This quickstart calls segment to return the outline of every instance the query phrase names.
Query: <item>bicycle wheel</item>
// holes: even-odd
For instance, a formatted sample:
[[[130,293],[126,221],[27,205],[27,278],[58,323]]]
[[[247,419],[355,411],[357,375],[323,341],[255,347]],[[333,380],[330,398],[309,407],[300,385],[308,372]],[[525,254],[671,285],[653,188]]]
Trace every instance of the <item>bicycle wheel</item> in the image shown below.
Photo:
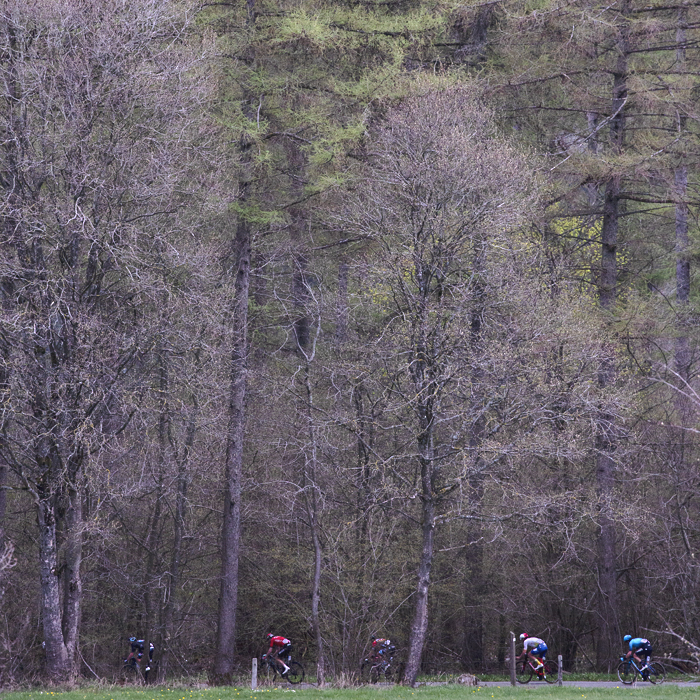
[[[631,661],[622,661],[617,668],[617,674],[620,681],[624,684],[632,684],[636,680],[637,670]]]
[[[648,675],[648,679],[651,683],[655,684],[659,684],[664,682],[666,673],[663,665],[659,662],[654,662],[649,665]]]
[[[293,661],[290,664],[290,670],[287,672],[286,677],[289,683],[294,684],[301,683],[304,679],[305,675],[303,667],[299,662]]]
[[[264,675],[266,681],[275,682],[277,675],[277,670],[275,665],[266,659],[261,659],[259,666],[259,676],[261,681]]]
[[[142,681],[143,677],[139,666],[135,659],[131,659],[129,663],[125,663],[123,667],[123,672],[127,678],[133,681]]]
[[[556,682],[558,679],[558,663],[553,660],[548,660],[544,662],[545,669],[544,670],[544,679],[546,682],[551,684]]]
[[[524,663],[516,668],[516,679],[518,683],[524,684],[528,683],[531,679],[533,675],[533,669],[528,663]]]

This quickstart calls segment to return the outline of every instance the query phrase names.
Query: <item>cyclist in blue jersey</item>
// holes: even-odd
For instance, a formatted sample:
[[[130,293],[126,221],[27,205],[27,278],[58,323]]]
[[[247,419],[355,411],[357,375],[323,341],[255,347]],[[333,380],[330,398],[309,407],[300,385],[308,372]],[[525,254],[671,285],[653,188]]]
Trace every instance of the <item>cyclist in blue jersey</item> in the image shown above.
[[[651,655],[653,651],[651,643],[647,639],[638,637],[634,638],[630,634],[623,636],[623,641],[628,643],[629,651],[626,652],[625,657],[628,659],[633,656],[636,661],[643,665],[640,669],[644,676],[644,672],[648,669]]]

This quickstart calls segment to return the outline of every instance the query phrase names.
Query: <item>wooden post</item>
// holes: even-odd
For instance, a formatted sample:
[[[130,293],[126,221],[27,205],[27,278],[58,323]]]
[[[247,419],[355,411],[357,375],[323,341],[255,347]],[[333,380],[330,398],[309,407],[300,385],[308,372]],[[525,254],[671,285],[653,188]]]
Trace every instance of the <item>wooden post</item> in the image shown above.
[[[564,685],[563,684],[563,680],[562,659],[562,655],[558,655],[558,667],[557,684],[560,686]]]
[[[514,686],[516,685],[516,674],[515,645],[515,637],[514,633],[510,630],[510,675],[511,685]]]
[[[257,687],[257,662],[258,662],[257,658],[252,658],[252,668],[251,691],[255,691]]]

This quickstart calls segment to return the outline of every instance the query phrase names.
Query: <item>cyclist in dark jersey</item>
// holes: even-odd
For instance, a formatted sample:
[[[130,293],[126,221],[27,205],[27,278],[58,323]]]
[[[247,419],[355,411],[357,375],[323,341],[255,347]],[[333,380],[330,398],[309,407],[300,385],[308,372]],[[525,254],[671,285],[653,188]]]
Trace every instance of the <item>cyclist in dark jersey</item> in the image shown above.
[[[124,664],[129,664],[131,660],[135,657],[137,662],[142,659],[145,649],[145,640],[141,639],[137,639],[134,637],[130,637],[129,640],[131,647],[131,651],[128,657],[124,660]],[[146,679],[151,668],[150,664],[153,662],[154,648],[155,648],[153,643],[149,641],[149,657],[148,664],[144,671],[144,676]]]

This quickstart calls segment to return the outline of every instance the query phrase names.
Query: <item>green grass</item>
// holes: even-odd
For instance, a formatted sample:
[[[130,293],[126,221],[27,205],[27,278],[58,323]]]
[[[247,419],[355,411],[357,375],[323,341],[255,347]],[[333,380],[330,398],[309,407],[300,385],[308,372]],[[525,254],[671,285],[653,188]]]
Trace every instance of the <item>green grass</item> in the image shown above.
[[[342,700],[466,700],[479,698],[485,700],[603,700],[625,697],[631,693],[641,700],[669,700],[700,699],[700,688],[690,687],[681,687],[671,684],[652,686],[644,684],[636,688],[620,686],[614,689],[580,688],[572,683],[567,686],[520,686],[513,688],[507,684],[500,686],[483,686],[475,688],[458,686],[420,687],[415,689],[399,686],[365,687],[342,689],[301,689],[285,686],[270,688],[264,687],[255,692],[243,687],[193,688],[169,688],[157,686],[148,689],[122,686],[98,689],[66,691],[44,691],[38,690],[2,693],[2,700],[293,700]]]

